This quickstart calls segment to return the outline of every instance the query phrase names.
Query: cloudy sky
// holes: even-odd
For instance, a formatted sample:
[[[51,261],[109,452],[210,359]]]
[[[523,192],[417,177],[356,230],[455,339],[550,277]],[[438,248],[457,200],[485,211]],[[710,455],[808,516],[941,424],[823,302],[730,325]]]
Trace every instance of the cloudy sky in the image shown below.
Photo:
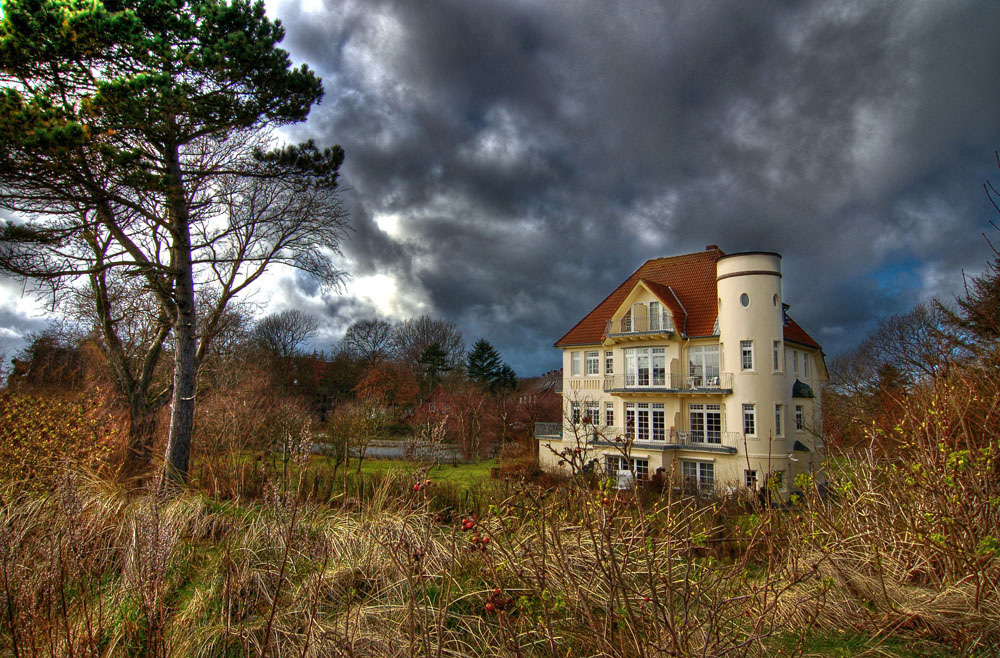
[[[344,196],[354,229],[342,263],[352,276],[343,295],[322,295],[311,280],[276,271],[263,298],[268,311],[297,306],[324,316],[324,331],[316,346],[329,349],[353,320],[377,315],[392,320],[426,313],[456,322],[469,343],[484,335],[523,376],[558,366],[552,343],[646,259],[700,250],[713,242],[726,251],[771,250],[783,253],[784,291],[795,318],[833,354],[857,341],[878,317],[906,310],[919,298],[952,298],[962,287],[962,272],[980,273],[991,254],[982,236],[994,215],[981,186],[986,178],[1000,179],[994,152],[1000,145],[1000,1],[854,2],[649,1],[469,0],[296,2],[271,0],[267,7],[288,29],[284,47],[324,77],[324,103],[288,135],[345,147]],[[0,281],[0,347],[44,321],[17,287]]]

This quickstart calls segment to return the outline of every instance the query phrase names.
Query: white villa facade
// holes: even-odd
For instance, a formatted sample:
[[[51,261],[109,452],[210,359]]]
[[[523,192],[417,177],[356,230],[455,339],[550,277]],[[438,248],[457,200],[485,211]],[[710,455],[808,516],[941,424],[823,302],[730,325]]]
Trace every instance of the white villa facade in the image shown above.
[[[673,476],[674,482],[706,492],[745,486],[755,488],[772,478],[778,491],[790,491],[798,474],[813,471],[823,458],[821,406],[817,391],[827,375],[822,348],[789,317],[782,296],[781,255],[769,252],[724,253],[713,244],[703,252],[648,261],[554,345],[563,351],[564,422],[537,433],[540,464],[545,469],[567,468],[567,449],[608,474],[630,469],[638,479]]]

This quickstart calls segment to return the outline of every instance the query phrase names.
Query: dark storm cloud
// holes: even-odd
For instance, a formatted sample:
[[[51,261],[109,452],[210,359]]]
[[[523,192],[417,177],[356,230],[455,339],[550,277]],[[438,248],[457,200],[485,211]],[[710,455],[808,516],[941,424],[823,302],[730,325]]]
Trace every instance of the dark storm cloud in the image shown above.
[[[527,2],[338,2],[308,13],[288,2],[271,9],[288,28],[285,46],[325,77],[325,101],[294,134],[342,144],[348,154],[343,176],[355,234],[345,249],[354,274],[388,273],[438,316],[458,322],[468,341],[485,335],[525,376],[558,364],[550,345],[646,258],[685,253],[715,242],[728,251],[767,249],[784,253],[785,293],[796,318],[833,352],[850,344],[880,315],[905,310],[922,295],[949,296],[961,286],[961,269],[978,272],[989,255],[980,234],[991,214],[980,189],[1000,142],[1000,88],[993,80],[1000,60],[1000,4],[987,2],[793,3]],[[374,308],[343,298],[327,310],[337,328]],[[398,233],[378,226],[385,215],[398,221]]]

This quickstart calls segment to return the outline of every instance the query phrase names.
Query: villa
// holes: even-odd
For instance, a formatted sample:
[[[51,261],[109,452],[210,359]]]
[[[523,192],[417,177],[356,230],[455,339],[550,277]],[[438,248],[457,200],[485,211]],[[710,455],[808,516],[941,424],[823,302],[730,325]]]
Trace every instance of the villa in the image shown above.
[[[828,375],[821,346],[789,316],[782,294],[781,255],[770,252],[725,253],[712,244],[705,251],[648,261],[554,344],[563,351],[563,381],[564,419],[562,424],[541,424],[536,432],[541,467],[550,470],[567,468],[569,454],[583,457],[586,464],[613,475],[630,470],[638,480],[673,477],[675,483],[706,493],[739,486],[755,488],[770,480],[780,492],[790,491],[798,474],[814,470],[823,458],[821,407],[816,392]]]

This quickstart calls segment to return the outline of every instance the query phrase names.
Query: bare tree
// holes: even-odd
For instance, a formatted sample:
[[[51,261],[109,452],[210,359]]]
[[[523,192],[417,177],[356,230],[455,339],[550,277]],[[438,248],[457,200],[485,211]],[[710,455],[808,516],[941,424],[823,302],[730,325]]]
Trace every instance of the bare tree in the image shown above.
[[[395,351],[394,332],[391,324],[386,321],[378,319],[356,321],[348,328],[342,341],[342,347],[349,354],[354,357],[365,361],[374,366],[393,357]]]
[[[453,323],[441,320],[436,320],[426,315],[403,321],[396,325],[394,337],[399,358],[416,371],[419,371],[421,357],[432,345],[437,344],[446,355],[447,365],[453,369],[461,365],[465,356],[464,344],[462,334]]]
[[[274,313],[264,317],[255,325],[253,333],[255,341],[262,347],[277,358],[284,361],[297,354],[304,343],[314,336],[319,326],[318,320],[313,316],[296,309],[290,309],[278,313]]]

